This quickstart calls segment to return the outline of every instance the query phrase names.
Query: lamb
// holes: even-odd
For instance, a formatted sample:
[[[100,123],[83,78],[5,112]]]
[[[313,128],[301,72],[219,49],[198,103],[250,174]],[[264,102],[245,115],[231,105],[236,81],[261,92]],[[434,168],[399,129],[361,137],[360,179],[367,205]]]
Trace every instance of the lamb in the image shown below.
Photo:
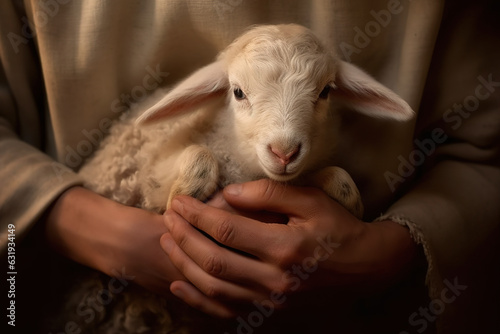
[[[176,195],[183,194],[206,200],[218,189],[228,184],[253,180],[266,177],[279,182],[319,187],[359,218],[363,213],[363,206],[358,189],[348,173],[335,165],[334,149],[338,139],[339,116],[336,108],[343,106],[374,117],[383,117],[400,121],[409,119],[413,112],[406,102],[360,69],[339,59],[333,51],[324,46],[310,30],[295,24],[252,27],[221,52],[215,61],[192,74],[170,91],[158,91],[146,102],[136,106],[115,124],[97,152],[79,171],[89,189],[124,204],[136,206],[161,213],[166,210]],[[169,326],[175,320],[167,310],[173,311],[172,302],[151,294],[129,290],[121,293],[115,304],[105,309],[112,314],[103,318],[106,323],[97,325],[111,332],[162,332],[161,327]],[[86,296],[104,287],[94,280],[82,287],[79,295],[76,291],[72,299],[78,300],[80,295]]]
[[[214,62],[198,70],[168,92],[160,92],[160,98],[145,109],[142,105],[132,111],[113,127],[110,134],[102,143],[101,147],[79,172],[86,181],[86,187],[124,204],[138,206],[152,211],[163,212],[175,196],[182,194],[206,200],[218,189],[228,184],[248,181],[266,177],[281,182],[319,187],[357,217],[362,217],[363,207],[359,192],[354,182],[346,171],[334,165],[334,152],[338,137],[338,106],[343,106],[373,117],[381,117],[402,121],[412,117],[413,111],[405,101],[357,67],[341,60],[307,28],[295,24],[254,26],[222,51]]]

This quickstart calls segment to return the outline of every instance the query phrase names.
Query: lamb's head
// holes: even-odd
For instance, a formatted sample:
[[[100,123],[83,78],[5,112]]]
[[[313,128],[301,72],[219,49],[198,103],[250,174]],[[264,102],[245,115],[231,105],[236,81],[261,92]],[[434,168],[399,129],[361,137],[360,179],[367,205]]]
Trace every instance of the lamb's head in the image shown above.
[[[226,63],[230,95],[229,104],[233,112],[236,131],[241,151],[248,161],[247,166],[254,170],[263,172],[270,178],[281,181],[286,181],[294,178],[304,170],[316,165],[318,160],[324,156],[334,143],[334,127],[327,131],[328,125],[333,126],[328,108],[329,91],[334,87],[336,59],[327,51],[309,30],[297,25],[283,25],[281,26],[262,26],[253,29],[239,38],[220,55],[219,59]]]
[[[330,109],[331,99],[344,104],[360,112],[373,116],[404,120],[412,117],[413,111],[402,99],[355,66],[339,60],[333,52],[322,44],[310,30],[301,26],[292,25],[262,26],[254,27],[238,38],[219,55],[216,61],[199,70],[182,82],[154,106],[140,117],[139,123],[193,110],[214,97],[226,96],[228,109],[231,113],[236,136],[235,141],[242,156],[247,160],[245,166],[254,171],[258,171],[277,181],[285,181],[295,178],[303,171],[315,165],[333,148],[336,138],[335,120]]]

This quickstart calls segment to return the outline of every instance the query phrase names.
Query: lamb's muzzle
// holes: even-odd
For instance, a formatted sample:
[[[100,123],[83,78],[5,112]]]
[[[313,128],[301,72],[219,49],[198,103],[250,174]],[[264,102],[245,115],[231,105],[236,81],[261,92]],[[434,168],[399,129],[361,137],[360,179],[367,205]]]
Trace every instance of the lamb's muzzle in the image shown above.
[[[278,145],[269,144],[269,149],[275,156],[275,157],[279,163],[285,167],[291,162],[293,162],[298,156],[300,152],[301,145],[300,143],[296,145],[295,145],[290,148],[281,149]]]

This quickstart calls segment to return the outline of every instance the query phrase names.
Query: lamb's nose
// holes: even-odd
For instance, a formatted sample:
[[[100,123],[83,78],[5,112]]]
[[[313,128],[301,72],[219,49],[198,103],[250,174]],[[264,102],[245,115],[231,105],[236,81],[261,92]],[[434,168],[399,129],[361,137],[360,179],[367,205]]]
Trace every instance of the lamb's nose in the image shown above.
[[[274,155],[277,160],[284,166],[285,166],[294,161],[298,156],[300,152],[301,145],[299,144],[297,145],[287,149],[282,149],[272,145],[269,145],[269,149]]]

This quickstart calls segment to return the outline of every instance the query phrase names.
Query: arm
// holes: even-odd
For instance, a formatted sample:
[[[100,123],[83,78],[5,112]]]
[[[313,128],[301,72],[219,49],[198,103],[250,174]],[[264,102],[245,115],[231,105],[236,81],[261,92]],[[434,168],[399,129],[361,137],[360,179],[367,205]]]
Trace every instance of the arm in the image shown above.
[[[136,277],[134,281],[160,293],[165,293],[166,281],[181,278],[159,246],[160,235],[167,231],[161,222],[161,216],[150,214],[142,210],[125,207],[80,187],[83,182],[77,174],[41,150],[53,146],[44,130],[51,131],[51,125],[47,125],[53,117],[46,113],[47,104],[43,92],[44,84],[40,74],[38,54],[30,39],[28,44],[15,44],[7,36],[17,36],[16,41],[27,39],[21,35],[23,21],[18,18],[24,14],[14,8],[12,2],[1,2],[0,35],[4,37],[0,50],[0,187],[0,225],[2,236],[1,245],[4,252],[7,244],[7,226],[14,223],[17,247],[21,247],[28,230],[34,232],[33,225],[45,223],[41,219],[46,216],[46,235],[36,236],[42,238],[46,236],[53,247],[78,262],[112,275],[123,268],[128,275]]]
[[[0,136],[0,205],[0,231],[6,234],[8,224],[14,224],[16,228],[16,241],[20,242],[27,232],[59,194],[70,187],[81,183],[80,179],[66,167],[58,163],[41,151],[45,144],[43,113],[46,101],[43,96],[43,83],[38,66],[37,56],[31,47],[23,43],[14,43],[27,40],[19,35],[22,30],[22,21],[12,2],[2,2],[0,6],[2,17],[0,21],[0,33],[3,37],[0,48]],[[6,238],[2,238],[2,248],[5,247]]]
[[[416,124],[418,140],[435,146],[434,152],[428,153],[417,144],[413,152],[420,154],[425,153],[425,160],[419,171],[422,175],[412,189],[389,208],[384,218],[394,219],[408,225],[416,239],[423,243],[429,264],[429,269],[427,277],[431,298],[438,298],[445,287],[443,280],[453,281],[457,276],[463,285],[487,287],[486,281],[496,276],[492,270],[487,271],[491,263],[498,263],[498,249],[492,248],[494,238],[498,238],[500,215],[498,204],[500,200],[500,73],[498,63],[500,49],[496,41],[500,28],[493,14],[498,11],[498,5],[491,1],[465,2],[466,1],[448,2],[446,13],[429,73],[428,83],[422,99],[421,114]],[[462,298],[450,307],[464,307],[464,315],[467,304],[474,305],[479,302]],[[430,135],[433,131],[440,131],[444,135],[435,142]]]

